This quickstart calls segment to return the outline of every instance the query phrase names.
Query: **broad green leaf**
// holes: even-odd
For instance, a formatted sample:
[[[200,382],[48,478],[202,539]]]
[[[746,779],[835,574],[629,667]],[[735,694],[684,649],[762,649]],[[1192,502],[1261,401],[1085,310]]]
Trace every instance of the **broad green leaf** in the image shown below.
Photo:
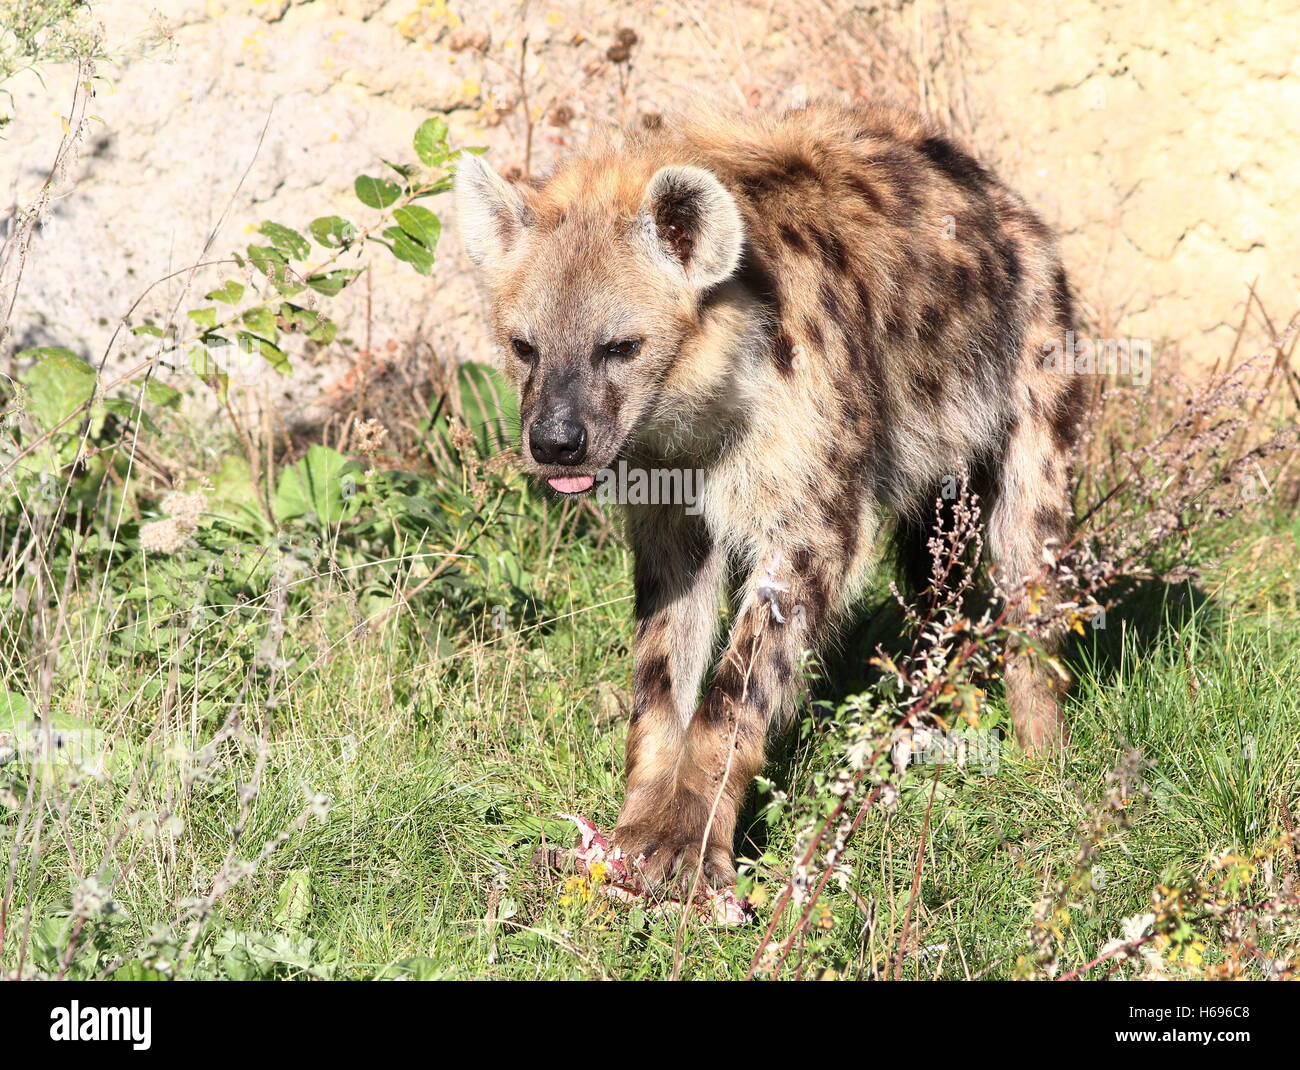
[[[205,299],[219,301],[227,304],[234,305],[240,301],[245,291],[245,285],[234,280],[229,280],[220,287],[205,295]]]
[[[139,423],[151,432],[157,433],[158,427],[142,408],[133,402],[123,398],[106,398],[102,403],[105,410],[124,420]]]
[[[251,353],[255,352],[259,354],[280,374],[288,374],[291,370],[291,366],[287,356],[281,349],[272,342],[265,338],[247,331],[239,331],[237,335],[239,347],[245,352]]]
[[[36,364],[20,377],[30,390],[30,409],[45,430],[51,429],[92,398],[96,383],[96,373],[89,363],[72,351],[57,347],[44,347],[20,351],[15,357],[19,361],[35,357]]]
[[[241,456],[227,455],[217,473],[211,477],[212,487],[204,513],[221,520],[252,535],[259,536],[265,533],[269,527],[258,504],[258,494],[247,460]]]
[[[283,252],[272,246],[261,246],[249,245],[248,250],[248,260],[259,271],[266,276],[280,293],[288,295],[301,291],[302,286],[295,281],[295,277],[288,265],[288,260]]]
[[[161,407],[175,408],[179,405],[182,395],[179,390],[153,379],[148,379],[145,385],[145,395],[150,402]]]
[[[426,275],[431,273],[434,260],[429,250],[411,238],[399,227],[390,227],[383,230],[383,236],[391,242],[390,249],[397,258],[411,264],[418,273]]]
[[[355,225],[339,216],[334,215],[317,218],[308,226],[312,235],[319,244],[328,249],[337,249],[345,247],[355,240],[358,232]]]
[[[189,310],[187,314],[192,321],[205,328],[210,329],[217,327],[218,319],[216,306],[206,308]]]
[[[281,885],[278,894],[278,902],[274,920],[277,925],[291,932],[298,932],[302,930],[311,913],[312,905],[312,889],[309,869],[297,869],[290,872]]]
[[[333,296],[339,293],[356,277],[360,274],[360,269],[336,269],[325,273],[313,275],[307,278],[306,282],[312,289],[326,296]]]
[[[164,331],[160,328],[151,324],[146,324],[132,328],[131,333],[135,335],[142,335],[154,337],[163,337]],[[209,298],[213,295],[208,295]]]
[[[286,302],[281,304],[280,315],[293,329],[302,330],[311,340],[326,344],[333,341],[337,333],[337,327],[329,318],[311,310]]]
[[[321,525],[333,525],[355,512],[354,493],[362,467],[336,450],[314,443],[302,460],[284,469],[279,480],[273,504],[276,516],[281,522],[302,516],[314,516]]]
[[[275,313],[269,308],[265,306],[257,306],[247,310],[242,317],[242,322],[253,332],[274,340],[278,332],[277,322]]]
[[[423,164],[428,167],[437,167],[447,159],[447,141],[448,129],[445,120],[440,117],[433,117],[423,121],[417,129],[413,139],[414,150]]]
[[[385,179],[362,175],[355,179],[355,193],[364,205],[376,209],[384,209],[394,203],[401,195],[401,187],[394,183]]]
[[[438,216],[428,209],[417,205],[410,205],[394,210],[394,219],[408,236],[431,251],[436,247],[440,235],[441,225]]]
[[[307,239],[296,230],[271,221],[267,221],[260,224],[259,231],[271,241],[272,245],[293,259],[304,259],[310,252],[310,244]]]

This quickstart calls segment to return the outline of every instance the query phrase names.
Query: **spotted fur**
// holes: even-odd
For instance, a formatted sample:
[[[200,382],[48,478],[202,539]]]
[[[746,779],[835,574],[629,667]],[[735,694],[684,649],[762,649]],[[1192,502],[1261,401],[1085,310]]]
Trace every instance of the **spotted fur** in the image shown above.
[[[1072,520],[1068,488],[1081,385],[1041,359],[1073,324],[1069,287],[1053,238],[1032,209],[955,140],[927,120],[899,110],[819,104],[771,118],[707,116],[622,135],[568,160],[540,183],[512,187],[475,159],[457,177],[462,227],[487,289],[496,339],[520,393],[526,457],[539,479],[597,471],[620,459],[648,468],[704,469],[699,513],[674,505],[628,507],[627,529],[635,554],[636,647],[626,795],[615,838],[657,880],[731,881],[734,823],[747,786],[762,763],[765,738],[795,707],[802,652],[819,649],[879,555],[882,530],[892,528],[904,572],[922,587],[929,572],[925,546],[936,496],[946,480],[969,480],[983,498],[989,561],[1008,592],[1038,570],[1045,542],[1066,538]],[[1031,751],[1062,739],[1057,688],[1022,652],[1011,652],[1005,676],[1016,733]],[[585,431],[583,462],[563,467],[537,460],[529,434],[557,414]],[[735,577],[734,621],[721,656],[714,658],[721,594]],[[618,342],[635,343],[630,357],[614,356]]]

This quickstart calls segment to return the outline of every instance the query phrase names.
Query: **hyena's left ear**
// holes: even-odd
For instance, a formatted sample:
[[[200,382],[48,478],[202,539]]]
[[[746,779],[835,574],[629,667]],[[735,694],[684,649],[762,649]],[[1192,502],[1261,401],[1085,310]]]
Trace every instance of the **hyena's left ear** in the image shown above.
[[[505,181],[479,155],[463,154],[458,163],[455,176],[455,190],[458,224],[467,253],[475,264],[482,266],[511,248],[528,222],[528,211],[521,190]]]
[[[728,278],[738,265],[744,243],[744,226],[736,200],[711,172],[695,166],[670,166],[659,169],[649,181],[638,212],[637,223],[638,236],[652,257],[672,273],[684,276],[688,283],[698,289],[710,287]]]

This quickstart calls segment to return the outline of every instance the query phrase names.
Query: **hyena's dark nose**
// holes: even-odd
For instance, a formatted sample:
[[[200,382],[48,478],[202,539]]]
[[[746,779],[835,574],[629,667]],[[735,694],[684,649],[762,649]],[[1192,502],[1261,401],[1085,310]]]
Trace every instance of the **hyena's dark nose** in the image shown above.
[[[532,455],[540,464],[578,465],[584,460],[587,450],[587,435],[584,425],[559,414],[553,414],[533,422],[529,435],[529,444]]]

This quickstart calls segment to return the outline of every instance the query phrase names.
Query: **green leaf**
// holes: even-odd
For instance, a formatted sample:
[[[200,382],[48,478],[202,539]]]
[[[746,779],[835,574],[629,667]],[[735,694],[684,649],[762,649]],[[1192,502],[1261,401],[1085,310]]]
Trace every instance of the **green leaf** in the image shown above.
[[[441,225],[438,216],[428,209],[417,205],[410,205],[394,210],[394,219],[408,236],[431,251],[436,247],[440,235]]]
[[[160,328],[151,324],[146,324],[132,328],[131,333],[135,335],[142,335],[154,337],[164,337],[164,331]],[[209,298],[213,295],[208,295]]]
[[[227,304],[234,305],[240,301],[245,291],[245,286],[234,280],[229,280],[220,287],[206,294],[204,299],[220,301]]]
[[[291,932],[300,932],[311,914],[312,904],[312,889],[309,869],[297,869],[290,872],[279,888],[277,909],[273,919],[277,925]]]
[[[356,194],[363,204],[375,209],[384,209],[394,203],[401,195],[401,187],[394,183],[385,179],[362,175],[356,178],[354,187]]]
[[[448,129],[445,120],[440,117],[432,117],[422,122],[416,131],[413,140],[413,147],[418,157],[424,165],[430,168],[440,166],[448,156],[447,144]]]
[[[391,242],[390,249],[397,258],[412,265],[419,274],[427,275],[431,274],[434,260],[429,250],[414,240],[400,227],[390,227],[383,230],[383,236]]]
[[[262,246],[248,245],[248,260],[259,271],[266,276],[280,293],[288,295],[301,291],[302,286],[296,282],[288,265],[288,260],[283,252],[272,246]]]
[[[97,378],[94,368],[82,358],[68,349],[57,347],[42,347],[21,351],[15,356],[18,361],[34,357],[37,363],[20,377],[30,390],[30,409],[45,430],[50,430],[92,398]]]
[[[312,235],[319,244],[328,249],[336,249],[345,248],[355,240],[358,232],[355,225],[339,216],[334,215],[317,218],[308,226]]]
[[[307,278],[306,282],[312,289],[326,296],[334,296],[341,292],[353,279],[361,273],[359,269],[336,269],[328,272],[314,275]]]
[[[157,433],[158,429],[153,420],[149,418],[142,408],[131,401],[121,398],[108,398],[103,401],[104,409],[126,421],[139,423],[151,432]]]
[[[288,323],[286,329],[302,330],[311,340],[325,344],[333,341],[337,334],[337,327],[330,319],[312,310],[301,307],[285,301],[280,308],[280,318]]]
[[[216,306],[207,308],[189,310],[187,314],[190,319],[202,327],[209,329],[216,328],[218,320]]]
[[[281,522],[301,516],[314,516],[321,525],[334,525],[356,511],[355,487],[362,467],[336,450],[314,443],[303,459],[283,471],[276,490],[273,505],[276,517]]]
[[[247,353],[259,353],[279,374],[288,374],[291,370],[291,365],[286,354],[272,342],[265,338],[247,331],[239,331],[237,337],[240,348]]]
[[[257,306],[246,311],[241,318],[243,323],[253,332],[274,340],[278,333],[276,315],[271,309],[265,306]]]
[[[150,402],[161,407],[177,408],[183,395],[179,390],[151,378],[145,383],[145,395]]]
[[[258,505],[258,492],[247,460],[241,456],[229,455],[223,461],[221,468],[211,478],[213,488],[208,498],[206,513],[254,536],[260,536],[268,530],[268,524]]]
[[[397,163],[385,159],[383,162],[400,176],[404,181],[409,182],[416,169],[414,165]]]
[[[267,221],[260,224],[259,231],[269,239],[274,247],[280,250],[288,257],[294,259],[304,259],[310,252],[310,242],[296,230],[271,221]]]

